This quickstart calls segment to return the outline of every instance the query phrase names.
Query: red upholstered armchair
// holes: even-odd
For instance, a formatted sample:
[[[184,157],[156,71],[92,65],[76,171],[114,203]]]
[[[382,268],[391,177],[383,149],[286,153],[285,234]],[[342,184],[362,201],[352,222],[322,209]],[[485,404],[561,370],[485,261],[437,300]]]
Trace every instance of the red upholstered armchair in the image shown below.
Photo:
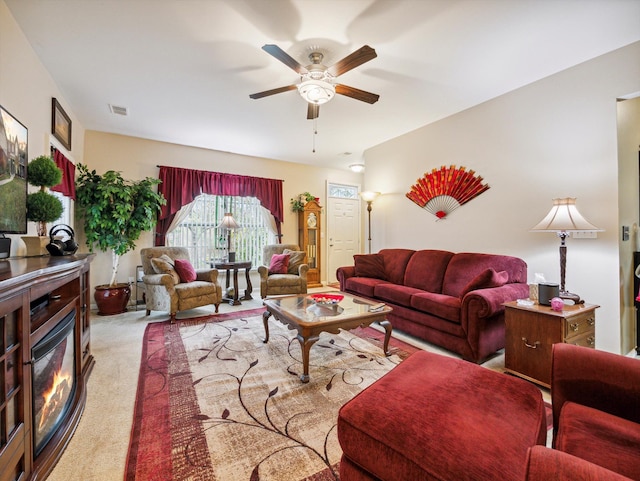
[[[566,453],[632,479],[640,480],[640,361],[619,355],[563,343],[553,344],[553,355],[551,388],[554,430],[553,445],[556,450]],[[554,454],[545,453],[535,455],[553,457],[552,463],[558,463],[559,471],[567,469],[573,464],[576,470],[575,477],[560,477],[552,479],[618,479],[613,477],[600,478],[581,474],[591,469],[573,458]],[[551,479],[532,477],[529,479]]]
[[[529,449],[527,461],[527,474],[526,481],[618,481],[632,481],[631,479],[592,463],[563,452],[541,446],[535,446]]]

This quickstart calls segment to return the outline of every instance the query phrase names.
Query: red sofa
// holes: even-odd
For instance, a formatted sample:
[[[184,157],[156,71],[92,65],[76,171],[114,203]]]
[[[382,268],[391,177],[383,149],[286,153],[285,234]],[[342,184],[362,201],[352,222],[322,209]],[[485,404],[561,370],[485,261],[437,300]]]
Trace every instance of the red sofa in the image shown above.
[[[479,362],[505,346],[504,303],[528,296],[527,265],[522,259],[510,256],[478,253],[455,253],[439,250],[385,249],[376,254],[354,256],[355,266],[337,268],[337,277],[342,291],[385,303],[394,309],[388,318],[394,327],[402,331],[459,354],[466,360]]]

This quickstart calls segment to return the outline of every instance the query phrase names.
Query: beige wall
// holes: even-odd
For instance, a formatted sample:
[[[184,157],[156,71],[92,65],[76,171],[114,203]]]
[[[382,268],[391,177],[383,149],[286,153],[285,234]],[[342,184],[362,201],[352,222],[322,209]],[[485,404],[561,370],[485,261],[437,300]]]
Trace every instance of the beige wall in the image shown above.
[[[437,248],[459,251],[495,252],[520,256],[528,263],[530,281],[536,272],[544,273],[548,281],[559,282],[559,241],[553,234],[528,232],[549,212],[554,197],[576,197],[579,211],[594,224],[606,230],[595,239],[568,239],[566,288],[601,308],[597,310],[596,344],[599,349],[621,352],[619,245],[618,201],[619,197],[616,109],[616,98],[640,90],[640,42],[564,71],[370,149],[365,154],[367,169],[364,188],[385,193],[376,202],[372,213],[374,251],[384,247]],[[451,164],[473,168],[492,188],[453,212],[449,218],[440,221],[404,197],[418,177],[434,168]]]
[[[640,42],[552,76],[368,150],[366,154],[367,171],[364,188],[385,193],[375,202],[372,214],[373,252],[385,247],[432,248],[512,254],[527,260],[531,280],[535,272],[543,272],[549,281],[559,282],[558,239],[553,235],[528,232],[548,211],[553,197],[577,196],[579,209],[591,222],[606,230],[595,239],[568,239],[567,288],[601,307],[597,312],[597,348],[624,353],[632,346],[629,318],[632,314],[628,257],[639,241],[620,243],[620,225],[631,225],[638,220],[637,203],[638,187],[627,175],[637,178],[636,165],[627,165],[621,148],[620,180],[618,174],[617,97],[640,91]],[[0,103],[29,128],[29,159],[48,151],[51,97],[57,97],[73,120],[73,146],[70,156],[101,172],[108,169],[121,170],[128,179],[157,175],[157,164],[284,179],[284,201],[307,189],[326,202],[326,181],[360,184],[363,177],[352,173],[150,141],[90,131],[86,133],[11,16],[4,2],[0,2]],[[484,177],[492,188],[437,223],[434,217],[405,198],[405,194],[416,180],[432,168],[450,164],[471,168]],[[99,254],[92,268],[92,284],[107,282],[110,260],[107,254]],[[125,281],[134,274],[139,258],[138,251],[125,255],[119,279]],[[287,208],[284,229],[285,241],[296,240],[296,220]],[[21,255],[24,244],[15,235],[11,255]],[[145,234],[137,247],[151,246],[151,234]],[[629,122],[637,122],[637,110]],[[30,234],[35,233],[35,226],[29,225]],[[626,144],[631,135],[622,134]]]
[[[283,225],[283,243],[298,243],[297,219],[291,211],[289,199],[303,192],[307,191],[321,198],[321,205],[326,206],[326,181],[359,185],[362,180],[362,175],[346,171],[239,155],[234,154],[93,131],[87,131],[85,138],[85,159],[88,166],[102,174],[106,170],[120,170],[126,179],[139,179],[148,176],[157,177],[159,170],[157,166],[163,165],[284,180],[283,189],[283,198],[285,210],[285,217]],[[126,282],[130,276],[134,276],[136,265],[140,264],[139,249],[152,245],[152,233],[144,233],[137,245],[138,249],[123,256],[118,278],[120,282]],[[110,257],[101,253],[92,264],[92,284],[96,285],[108,282],[109,278]],[[322,259],[322,279],[327,280],[326,255]],[[323,236],[322,242],[326,250],[326,240]],[[323,211],[323,225],[327,213]],[[251,134],[247,133],[248,142]]]
[[[640,96],[631,100],[617,102],[618,114],[618,137],[619,197],[620,300],[622,352],[628,352],[636,346],[636,316],[634,304],[634,298],[638,293],[633,290],[634,281],[633,252],[640,250],[640,233],[638,233],[638,223],[640,218],[639,199],[639,168],[640,132]],[[630,236],[628,241],[623,241],[621,234],[622,225],[629,227]]]
[[[63,151],[73,160],[82,162],[84,145],[84,129],[65,101],[64,97],[15,22],[4,2],[0,0],[0,104],[24,125],[28,128],[28,156],[29,160],[41,155],[50,153],[49,149],[50,141]],[[50,135],[51,123],[51,98],[56,97],[72,120],[72,151],[68,152]],[[25,247],[19,235],[12,235],[11,256],[24,255]],[[28,222],[28,235],[36,235],[35,223]],[[29,186],[31,191],[36,191],[35,187]]]

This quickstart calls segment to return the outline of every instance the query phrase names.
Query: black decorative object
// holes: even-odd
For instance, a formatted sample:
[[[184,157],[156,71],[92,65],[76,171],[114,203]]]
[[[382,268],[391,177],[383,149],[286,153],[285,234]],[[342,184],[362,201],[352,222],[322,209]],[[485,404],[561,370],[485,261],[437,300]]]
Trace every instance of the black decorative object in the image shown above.
[[[78,249],[78,246],[74,238],[74,231],[69,225],[62,224],[51,227],[49,234],[50,238],[50,242],[46,247],[49,253],[53,256],[71,255],[76,253]],[[67,235],[67,240],[61,240],[56,238],[56,234],[60,233],[63,233]]]

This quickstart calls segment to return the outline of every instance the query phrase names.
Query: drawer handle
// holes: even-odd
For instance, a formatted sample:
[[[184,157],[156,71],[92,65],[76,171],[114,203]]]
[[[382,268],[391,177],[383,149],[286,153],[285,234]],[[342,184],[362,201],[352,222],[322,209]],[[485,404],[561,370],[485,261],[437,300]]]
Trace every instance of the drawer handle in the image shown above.
[[[595,344],[595,338],[592,336],[591,336],[587,338],[587,342],[590,346],[594,346]]]
[[[528,342],[527,338],[523,337],[522,340],[523,341],[525,346],[532,349],[538,349],[536,348],[540,345],[540,341],[536,341],[532,344]]]
[[[577,332],[579,329],[579,323],[571,323],[570,326],[571,330],[574,330],[572,331]]]
[[[588,319],[587,322],[589,326],[594,326],[595,324],[595,319],[596,318],[592,317]]]

